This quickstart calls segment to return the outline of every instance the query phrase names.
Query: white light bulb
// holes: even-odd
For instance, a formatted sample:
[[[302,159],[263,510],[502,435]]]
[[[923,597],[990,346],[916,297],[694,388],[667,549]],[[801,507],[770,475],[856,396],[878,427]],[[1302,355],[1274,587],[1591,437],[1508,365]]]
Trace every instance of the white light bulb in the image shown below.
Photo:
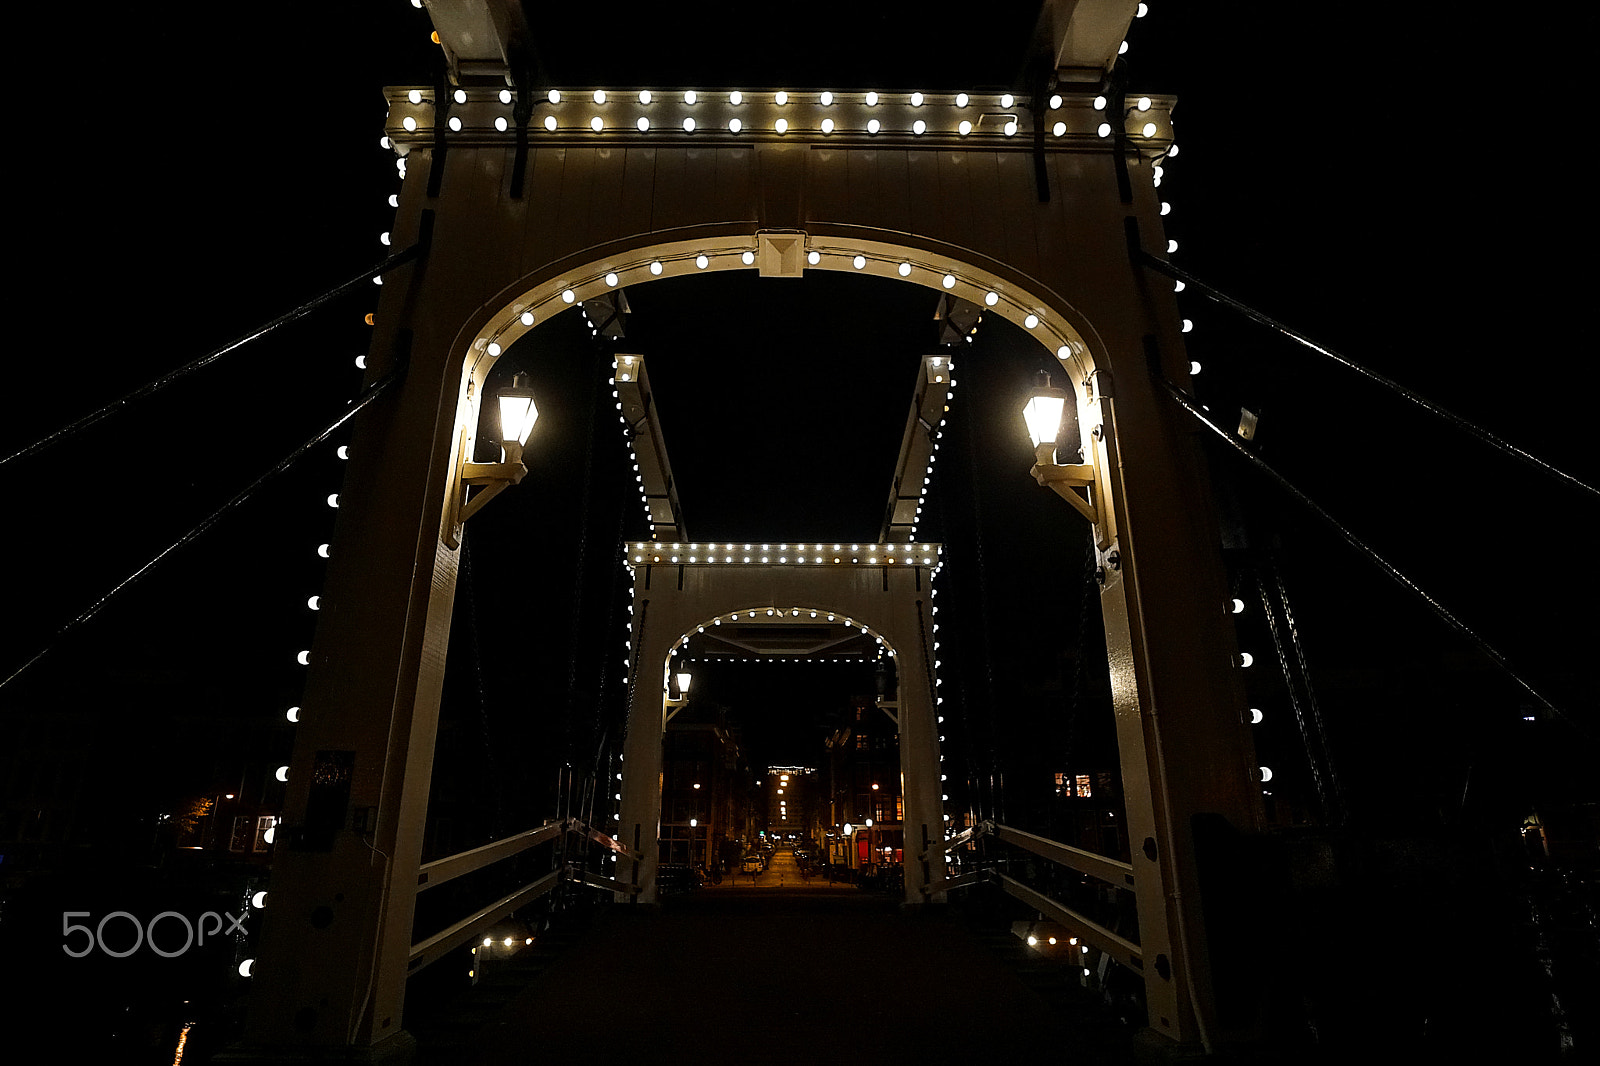
[[[403,127],[409,132],[414,132],[417,128],[417,123],[414,117],[408,115],[403,118],[402,123]]]
[[[331,508],[337,508],[339,505],[338,501],[339,499],[338,494],[330,494],[327,498],[327,505]]]
[[[1026,328],[1031,329],[1035,328],[1039,323],[1038,315],[1030,314],[1024,319],[1024,324]]]
[[[523,311],[520,317],[520,321],[522,325],[531,327],[535,321],[535,317],[532,311]]]
[[[1097,135],[1102,138],[1110,137],[1111,132],[1111,127],[1109,123],[1102,122],[1097,129]]]
[[[709,265],[709,259],[705,254],[701,254],[696,257],[695,263],[697,267],[701,269],[706,269]]]
[[[953,275],[947,274],[942,277],[942,284],[944,288],[949,289],[953,287],[956,281]]]
[[[875,134],[879,132],[880,126],[879,120],[875,118],[868,121],[867,129],[870,134]]]
[[[865,96],[865,102],[867,106],[877,106],[879,99],[878,93],[874,91],[869,91]]]
[[[1270,767],[1263,766],[1259,767],[1262,783],[1270,782],[1273,778],[1273,772]]]
[[[662,273],[664,268],[662,263],[659,261],[652,261],[649,268],[652,275],[658,276]]]
[[[639,91],[638,98],[639,103],[643,105],[649,105],[652,101],[652,94],[649,89]]]
[[[746,251],[741,254],[741,260],[746,266],[753,265],[755,260],[754,252]]]
[[[821,123],[821,129],[824,134],[831,134],[835,126],[834,120],[831,118],[824,118]]]
[[[1251,724],[1260,724],[1264,719],[1264,714],[1259,708],[1250,708]]]
[[[1053,132],[1055,136],[1059,137],[1065,134],[1067,127],[1064,122],[1058,121],[1053,125]]]
[[[462,123],[459,117],[455,116],[451,116],[448,121],[449,128],[454,132],[459,132],[462,128]]]
[[[864,268],[866,261],[865,257],[861,255],[856,255],[853,260],[853,265],[857,270]]]
[[[636,120],[636,126],[640,132],[647,132],[651,126],[648,118],[642,116]]]
[[[919,119],[913,123],[912,131],[916,135],[920,135],[925,132],[926,124],[923,120]]]
[[[728,124],[728,128],[731,132],[736,133],[740,132],[742,128],[742,124],[741,120],[737,118],[732,118]]]
[[[301,708],[297,706],[292,706],[287,709],[285,717],[290,723],[298,723],[300,719],[299,717]]]
[[[1014,119],[1007,121],[1003,129],[1005,136],[1010,137],[1014,135],[1018,129],[1018,124]]]
[[[1049,98],[1048,105],[1050,109],[1056,109],[1061,107],[1062,103],[1062,97],[1058,94],[1054,94]]]
[[[697,104],[697,93],[693,90],[689,90],[684,93],[683,99],[685,104],[692,105]]]
[[[1014,98],[1012,94],[1006,93],[1001,96],[1000,102],[1002,107],[1009,108],[1013,106],[1014,102]]]
[[[965,136],[969,135],[972,129],[972,123],[968,120],[962,120],[958,126],[958,132],[961,136]]]
[[[736,106],[742,104],[742,93],[738,91],[733,91],[730,95],[729,100],[731,104]]]
[[[690,117],[686,117],[683,121],[682,126],[686,132],[692,132],[695,128],[696,124],[694,118]]]
[[[593,101],[597,104],[605,104],[607,97],[605,91],[602,89],[596,89],[593,94]]]
[[[497,116],[494,123],[497,132],[507,132],[509,125],[504,116]]]
[[[560,91],[556,89],[550,89],[547,94],[547,99],[549,103],[556,104],[560,102],[562,97]]]
[[[779,106],[785,106],[788,101],[788,95],[785,91],[780,91],[775,94],[775,103]]]
[[[820,264],[820,253],[813,250],[808,253],[808,263],[813,266]]]
[[[284,765],[277,768],[275,775],[276,780],[280,782],[287,782],[289,774],[289,766]]]
[[[901,277],[907,277],[911,272],[911,268],[910,264],[906,262],[901,262],[897,268],[898,272]]]
[[[786,133],[788,126],[787,120],[783,118],[780,118],[775,121],[774,127],[777,133],[782,134]]]
[[[912,92],[910,99],[911,105],[914,107],[920,107],[924,101],[924,95],[920,92]]]

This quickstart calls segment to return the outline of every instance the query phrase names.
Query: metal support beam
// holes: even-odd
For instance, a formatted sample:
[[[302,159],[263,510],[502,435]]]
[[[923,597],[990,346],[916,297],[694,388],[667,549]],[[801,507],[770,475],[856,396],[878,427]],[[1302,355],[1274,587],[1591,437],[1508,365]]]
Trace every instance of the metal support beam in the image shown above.
[[[933,456],[938,429],[945,417],[951,384],[951,358],[947,355],[924,355],[920,364],[913,397],[891,486],[880,541],[884,543],[903,543],[911,541]]]
[[[1133,888],[1135,883],[1132,864],[1123,862],[1054,841],[1002,824],[993,824],[993,835],[1001,841],[1015,845],[1081,873],[1120,888]]]
[[[417,892],[429,889],[538,845],[557,839],[568,829],[568,822],[558,821],[474,849],[424,864],[418,869]]]
[[[630,428],[630,443],[638,465],[638,473],[653,529],[653,539],[661,541],[686,541],[688,537],[657,410],[649,384],[644,357],[637,354],[618,354],[616,358],[614,379],[622,414]]]
[[[547,874],[434,935],[411,946],[407,976],[419,971],[448,953],[473,939],[485,929],[492,927],[495,923],[553,889],[563,879],[563,870],[554,870]]]
[[[1005,891],[1070,930],[1082,940],[1101,951],[1111,955],[1136,973],[1144,973],[1143,952],[1141,946],[1103,927],[1073,910],[1009,876],[997,873],[995,877]]]

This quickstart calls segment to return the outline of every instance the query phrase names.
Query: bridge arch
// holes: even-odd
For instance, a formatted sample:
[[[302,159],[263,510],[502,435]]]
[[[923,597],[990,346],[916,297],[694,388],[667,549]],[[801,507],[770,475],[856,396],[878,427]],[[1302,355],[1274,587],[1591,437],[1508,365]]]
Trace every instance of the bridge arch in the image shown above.
[[[630,689],[617,836],[642,857],[619,868],[617,877],[647,902],[656,898],[655,873],[661,824],[662,736],[672,711],[668,698],[669,661],[691,638],[720,627],[793,625],[846,626],[881,641],[896,660],[902,792],[908,843],[905,850],[906,901],[919,903],[940,898],[941,857],[928,849],[945,835],[933,644],[936,625],[932,581],[942,562],[940,545],[922,542],[895,546],[857,545],[857,552],[777,556],[742,553],[742,545],[725,545],[714,554],[705,550],[672,552],[689,546],[636,541],[628,546],[628,564],[634,576],[629,666],[635,681]],[[889,548],[901,562],[889,563]]]
[[[468,455],[472,454],[486,379],[510,348],[544,322],[597,296],[653,281],[765,268],[773,258],[788,258],[773,271],[797,279],[806,268],[899,281],[963,299],[1016,325],[1056,362],[1076,399],[1081,452],[1088,458],[1095,452],[1095,375],[1111,361],[1088,315],[1035,279],[970,250],[909,234],[852,225],[811,225],[804,231],[767,231],[738,223],[692,227],[678,232],[638,234],[550,264],[512,282],[474,311],[456,333],[452,348],[461,361],[461,380],[457,400],[457,438]],[[1094,495],[1108,498],[1110,485],[1098,478]],[[1102,544],[1109,544],[1112,536],[1102,533]],[[773,252],[774,242],[786,250]]]
[[[831,656],[823,651],[798,648],[809,641],[786,632],[788,648],[782,650],[749,648],[750,657],[722,656],[723,662],[740,662],[789,656],[810,657],[826,662],[869,665],[876,661],[898,662],[900,655],[890,635],[867,620],[830,608],[823,599],[808,604],[791,600],[783,603],[742,603],[737,610],[722,610],[681,633],[673,641],[661,666],[660,689],[665,695],[671,691],[674,671],[691,670],[695,677],[691,693],[704,691],[702,668],[718,660],[695,654],[690,644],[699,636],[719,640],[719,630],[726,624],[731,633],[722,638],[735,645],[748,643],[751,631],[765,625],[790,630],[793,626],[810,627],[817,631],[814,648],[837,647],[857,636],[872,639],[880,654],[861,654],[859,647],[846,656]],[[900,727],[900,704],[897,687],[877,692],[878,705],[893,722],[897,738]],[[667,820],[667,775],[660,774],[660,829],[664,852],[669,828]],[[661,741],[663,745],[672,711],[663,714]],[[624,760],[622,777],[624,791],[629,787],[629,768]],[[641,663],[641,674],[654,678],[653,664]],[[906,768],[901,766],[895,780],[904,784]],[[931,699],[937,723],[939,698]],[[916,856],[906,852],[904,862],[916,861]],[[828,770],[823,769],[823,779],[833,783]],[[839,629],[851,631],[848,637],[839,638]],[[902,817],[892,819],[898,831]],[[686,703],[690,700],[680,692],[678,698]],[[911,659],[918,659],[915,648],[911,650]]]

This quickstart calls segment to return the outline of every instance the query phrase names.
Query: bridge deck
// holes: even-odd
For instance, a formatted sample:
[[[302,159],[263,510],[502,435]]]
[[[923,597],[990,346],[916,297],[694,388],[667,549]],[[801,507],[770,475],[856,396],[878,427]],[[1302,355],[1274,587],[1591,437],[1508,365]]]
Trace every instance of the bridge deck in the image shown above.
[[[902,913],[896,903],[856,888],[816,880],[802,885],[789,867],[671,899],[659,911],[609,906],[591,929],[486,1022],[468,1042],[426,1059],[488,1066],[535,1061],[742,1061],[790,1056],[836,1062],[1071,1061],[1113,1063],[1127,1060],[1126,1037],[1113,1032],[1086,998],[1044,994],[954,920]]]

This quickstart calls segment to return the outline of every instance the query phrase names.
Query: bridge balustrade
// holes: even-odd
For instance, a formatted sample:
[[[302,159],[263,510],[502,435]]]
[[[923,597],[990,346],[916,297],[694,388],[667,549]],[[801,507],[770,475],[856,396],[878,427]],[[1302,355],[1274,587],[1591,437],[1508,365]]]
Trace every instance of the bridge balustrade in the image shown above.
[[[1010,862],[1003,856],[979,869],[946,882],[947,889],[988,881],[1068,930],[1084,944],[1112,958],[1136,974],[1145,974],[1144,952],[1140,944],[1094,920],[1045,891],[1004,871]],[[993,821],[985,821],[946,840],[943,850],[947,852],[986,836],[1021,849],[1050,864],[1042,881],[1055,882],[1052,872],[1067,871],[1129,893],[1135,888],[1132,865]],[[1165,965],[1165,960],[1157,959],[1156,966]]]
[[[434,934],[412,943],[407,974],[414,974],[450,952],[476,939],[487,929],[566,882],[584,884],[610,892],[636,893],[637,887],[589,871],[584,864],[571,861],[572,837],[596,844],[620,857],[637,860],[638,854],[578,818],[559,819],[491,843],[421,865],[415,890],[419,894],[544,845],[554,845],[553,869]]]

